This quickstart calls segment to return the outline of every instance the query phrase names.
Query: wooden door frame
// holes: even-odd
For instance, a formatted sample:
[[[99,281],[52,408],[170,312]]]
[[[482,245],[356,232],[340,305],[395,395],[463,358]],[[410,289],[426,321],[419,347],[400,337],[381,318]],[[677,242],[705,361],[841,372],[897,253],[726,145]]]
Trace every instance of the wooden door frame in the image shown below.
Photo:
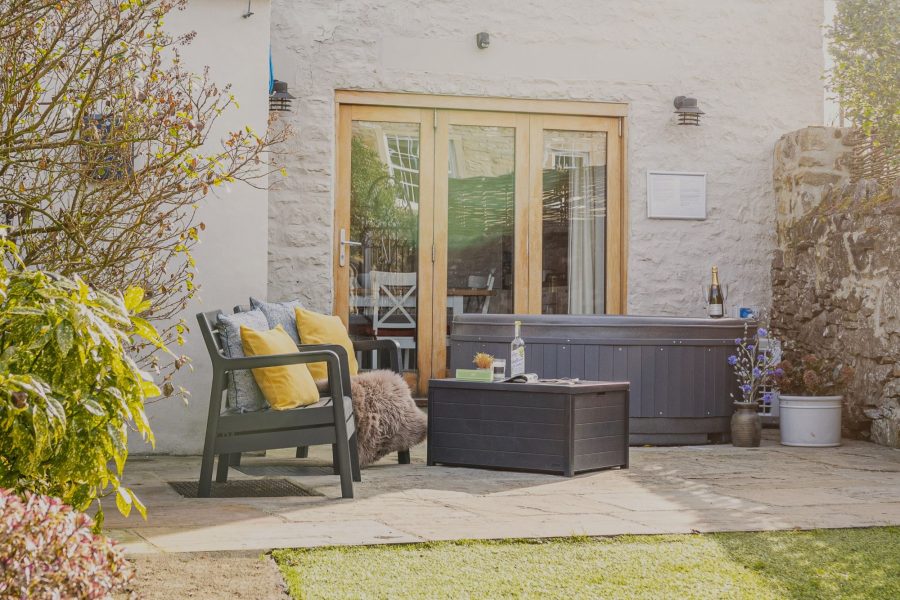
[[[448,264],[448,232],[447,221],[449,193],[449,159],[449,129],[451,125],[513,128],[515,137],[514,144],[515,199],[514,214],[514,256],[527,256],[529,196],[528,191],[529,166],[528,131],[528,114],[494,111],[466,111],[443,109],[436,111],[434,175],[434,229],[435,257],[433,273],[447,274]],[[433,280],[434,292],[432,351],[431,364],[435,366],[433,373],[438,377],[443,377],[446,360],[446,346],[443,342],[447,334],[447,278],[439,276]],[[514,261],[513,289],[514,313],[527,313],[529,271],[526,261]]]
[[[605,292],[604,305],[606,314],[626,314],[626,303],[627,272],[624,249],[626,216],[624,195],[623,124],[620,118],[588,116],[532,115],[530,119],[530,192],[531,208],[528,214],[528,244],[530,277],[534,281],[541,282],[543,242],[543,180],[540,175],[543,170],[543,130],[602,132],[607,135],[607,152],[606,156],[607,180],[606,198],[607,222],[605,257]],[[542,306],[542,290],[540,284],[530,286],[528,290],[528,313],[540,314]]]
[[[335,90],[335,180],[333,243],[333,311],[346,322],[349,311],[348,293],[349,271],[339,266],[340,228],[350,229],[350,155],[353,120],[417,122],[420,128],[420,182],[432,181],[432,185],[420,185],[419,223],[433,223],[431,227],[419,227],[418,267],[421,281],[436,281],[441,263],[446,273],[446,229],[437,227],[438,208],[435,204],[439,192],[445,195],[435,164],[447,164],[447,149],[435,146],[438,121],[443,115],[465,116],[467,122],[488,124],[478,113],[493,113],[516,126],[516,219],[515,256],[527,256],[528,269],[517,269],[514,286],[515,312],[541,313],[541,242],[542,178],[533,176],[543,154],[541,129],[573,129],[572,124],[580,123],[589,129],[601,127],[617,145],[617,152],[607,153],[613,160],[608,162],[607,239],[607,280],[606,313],[625,314],[627,305],[628,198],[627,175],[627,123],[628,105],[624,103],[415,94],[354,90]],[[435,313],[435,300],[446,304],[446,281],[443,285],[419,286],[418,319],[430,319],[433,327],[418,327],[418,342],[423,348],[431,346],[432,352],[419,352],[419,392],[424,393],[427,383],[423,375],[431,372],[432,366],[440,366],[437,372],[443,375],[443,363],[437,360],[445,355],[446,310]],[[520,157],[524,160],[526,176],[524,189],[519,175]],[[443,263],[438,262],[440,245],[444,249]],[[421,160],[427,153],[434,157],[434,161]],[[528,136],[520,136],[523,127]],[[438,320],[444,329],[438,330]]]
[[[349,237],[350,225],[351,145],[353,121],[415,123],[419,125],[420,181],[434,181],[433,160],[421,161],[421,155],[434,155],[434,111],[429,109],[362,105],[339,105],[336,117],[336,158],[333,242],[332,246],[333,300],[333,312],[349,327],[349,265],[340,266],[340,231],[344,228]],[[433,225],[422,227],[422,223],[434,223],[433,200],[434,187],[419,185],[419,212],[417,269],[418,274],[416,317],[417,322],[416,335],[417,348],[425,348],[428,352],[417,352],[417,389],[424,390],[427,385],[427,376],[431,371],[431,328],[420,325],[433,322],[433,286],[421,285],[422,281],[429,282],[433,281],[432,244]]]

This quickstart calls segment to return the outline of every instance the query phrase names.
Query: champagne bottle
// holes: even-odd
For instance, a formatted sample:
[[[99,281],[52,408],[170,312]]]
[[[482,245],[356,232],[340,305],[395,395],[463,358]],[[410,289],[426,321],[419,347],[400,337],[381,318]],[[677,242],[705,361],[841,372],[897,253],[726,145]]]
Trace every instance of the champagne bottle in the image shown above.
[[[725,313],[724,306],[724,300],[720,286],[718,276],[718,270],[716,266],[712,266],[712,280],[708,295],[708,316],[711,318],[719,318],[723,317]]]
[[[510,376],[515,376],[525,373],[525,345],[524,341],[521,337],[521,321],[516,320],[515,323],[515,335],[510,345],[511,350],[510,357]]]

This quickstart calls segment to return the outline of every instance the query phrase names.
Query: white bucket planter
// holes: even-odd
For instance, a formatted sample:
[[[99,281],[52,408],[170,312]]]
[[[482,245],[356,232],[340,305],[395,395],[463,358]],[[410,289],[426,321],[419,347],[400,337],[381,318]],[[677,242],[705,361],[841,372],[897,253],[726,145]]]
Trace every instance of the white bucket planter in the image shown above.
[[[781,444],[789,446],[816,447],[832,447],[841,445],[841,424],[842,396],[798,396],[780,395],[780,424]]]

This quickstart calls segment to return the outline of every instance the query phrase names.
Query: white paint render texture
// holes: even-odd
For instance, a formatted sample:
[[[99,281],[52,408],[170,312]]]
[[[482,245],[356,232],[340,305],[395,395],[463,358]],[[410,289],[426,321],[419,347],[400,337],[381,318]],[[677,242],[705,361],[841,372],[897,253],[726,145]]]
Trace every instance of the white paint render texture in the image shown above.
[[[296,133],[285,149],[288,177],[272,177],[269,194],[240,186],[205,202],[201,210],[207,229],[197,255],[202,291],[186,315],[192,325],[196,311],[231,307],[256,293],[274,300],[301,298],[311,309],[331,310],[334,186],[334,89],[351,89],[438,94],[628,102],[627,181],[629,207],[628,246],[628,312],[634,314],[700,315],[699,286],[716,263],[736,303],[767,305],[771,297],[769,267],[774,244],[775,199],[772,187],[773,145],[783,133],[822,122],[822,0],[696,0],[688,4],[666,0],[571,0],[564,2],[513,0],[435,2],[424,0],[271,0],[253,0],[254,17],[242,19],[246,0],[191,0],[188,9],[170,18],[172,30],[197,30],[197,38],[183,55],[197,70],[208,64],[216,81],[232,83],[242,107],[221,120],[223,130],[248,123],[261,129],[266,120],[266,61],[271,39],[276,77],[286,81],[297,100],[288,118]],[[180,380],[192,393],[189,407],[168,399],[149,408],[159,452],[196,453],[202,449],[210,380],[206,351],[195,326],[182,351],[193,357],[195,370]],[[708,176],[708,218],[704,221],[649,220],[646,216],[646,170],[706,172]],[[671,102],[676,95],[696,96],[706,114],[700,127],[676,126]],[[491,47],[478,51],[474,39],[478,31],[491,32]]]
[[[210,361],[194,316],[198,312],[219,308],[230,311],[236,304],[246,304],[249,295],[265,296],[267,280],[267,191],[238,183],[217,189],[201,202],[198,219],[207,225],[194,252],[197,263],[197,281],[201,290],[183,315],[190,329],[185,345],[172,350],[192,357],[194,371],[182,370],[177,382],[191,393],[188,405],[175,398],[162,399],[149,403],[147,410],[156,438],[156,452],[187,454],[201,452],[205,430],[211,378]],[[247,0],[190,0],[185,11],[172,11],[165,22],[170,33],[197,32],[193,43],[179,50],[185,65],[197,74],[208,66],[211,78],[221,87],[229,83],[239,106],[222,113],[209,140],[219,140],[229,132],[249,125],[259,132],[266,131],[268,116],[269,1],[253,0],[253,16],[245,19],[241,16],[247,9]],[[133,452],[145,452],[151,449],[134,437],[130,447]]]

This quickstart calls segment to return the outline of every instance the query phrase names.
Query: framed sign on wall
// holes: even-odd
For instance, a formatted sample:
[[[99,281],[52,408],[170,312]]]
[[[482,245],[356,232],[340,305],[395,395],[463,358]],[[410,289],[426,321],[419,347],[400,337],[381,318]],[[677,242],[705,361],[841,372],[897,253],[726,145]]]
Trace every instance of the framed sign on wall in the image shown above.
[[[702,220],[706,219],[706,173],[671,172],[667,171],[647,171],[647,204],[648,218],[659,219],[675,219]]]

